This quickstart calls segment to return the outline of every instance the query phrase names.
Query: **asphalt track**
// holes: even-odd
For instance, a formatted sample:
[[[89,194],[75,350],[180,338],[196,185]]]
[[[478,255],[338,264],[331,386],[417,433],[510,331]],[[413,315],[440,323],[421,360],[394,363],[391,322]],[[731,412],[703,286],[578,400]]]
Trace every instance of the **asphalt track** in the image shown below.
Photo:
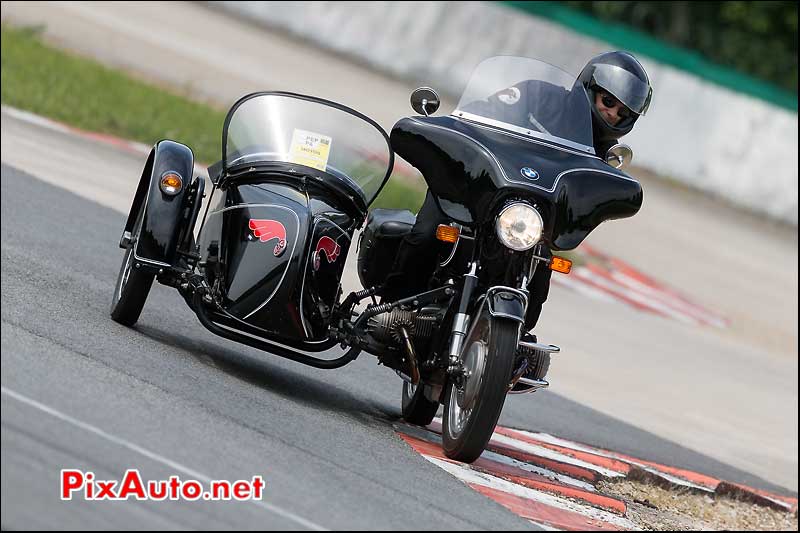
[[[532,527],[421,458],[398,437],[392,426],[399,416],[399,379],[366,355],[336,372],[311,369],[217,338],[205,331],[175,291],[155,284],[136,329],[127,329],[109,320],[108,307],[122,253],[116,246],[125,215],[4,163],[2,167],[2,504],[3,528],[111,528],[135,524],[148,528],[262,528],[515,529]],[[533,429],[700,471],[763,488],[781,490],[775,485],[545,390],[530,397],[510,398],[501,421],[506,425]],[[236,480],[262,474],[267,482],[265,503],[217,502],[200,505],[189,502],[62,502],[57,497],[59,469],[67,467],[94,471],[98,478],[119,479],[127,468],[138,468],[148,480],[198,472],[202,478]],[[111,184],[140,159],[104,145],[19,122],[3,114],[4,159],[25,159],[24,144],[56,147],[47,159],[28,152],[29,161],[52,183],[66,177],[82,170],[63,158],[67,152],[88,161],[87,172],[105,174]]]

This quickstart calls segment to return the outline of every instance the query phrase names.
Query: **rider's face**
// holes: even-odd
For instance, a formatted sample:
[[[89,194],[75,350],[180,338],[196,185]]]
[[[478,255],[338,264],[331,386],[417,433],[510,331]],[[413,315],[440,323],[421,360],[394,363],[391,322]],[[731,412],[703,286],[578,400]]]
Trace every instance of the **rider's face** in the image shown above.
[[[595,105],[597,109],[603,117],[610,125],[615,126],[628,115],[628,109],[618,100],[615,97],[604,91],[597,91],[595,95]]]

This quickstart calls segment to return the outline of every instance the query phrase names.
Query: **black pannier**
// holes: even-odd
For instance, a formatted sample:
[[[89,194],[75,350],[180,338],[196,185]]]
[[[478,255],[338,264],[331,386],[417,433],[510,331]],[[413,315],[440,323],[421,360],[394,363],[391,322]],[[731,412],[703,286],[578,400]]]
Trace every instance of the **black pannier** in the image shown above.
[[[401,239],[411,231],[416,219],[415,215],[407,210],[387,209],[375,208],[369,214],[366,226],[359,238],[358,270],[360,281],[364,287],[376,286],[384,283],[391,270]]]

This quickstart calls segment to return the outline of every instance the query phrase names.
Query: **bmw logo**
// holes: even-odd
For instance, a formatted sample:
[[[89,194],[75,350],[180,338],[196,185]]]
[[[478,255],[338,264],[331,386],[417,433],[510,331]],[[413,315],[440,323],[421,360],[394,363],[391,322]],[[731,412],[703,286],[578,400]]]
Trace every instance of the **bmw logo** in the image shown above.
[[[525,167],[520,170],[521,175],[526,178],[530,180],[536,180],[540,177],[537,171],[529,167]]]

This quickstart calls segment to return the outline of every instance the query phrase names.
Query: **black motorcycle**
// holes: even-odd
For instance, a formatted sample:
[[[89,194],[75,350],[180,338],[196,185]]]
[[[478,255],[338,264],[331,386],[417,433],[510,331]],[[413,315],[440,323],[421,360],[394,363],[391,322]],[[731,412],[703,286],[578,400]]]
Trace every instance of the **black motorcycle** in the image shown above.
[[[544,379],[555,346],[522,339],[530,282],[537,269],[550,268],[568,273],[569,261],[552,255],[553,251],[574,249],[602,221],[635,215],[642,202],[640,184],[616,168],[631,158],[629,148],[619,144],[601,159],[593,150],[589,101],[569,96],[575,79],[555,67],[527,58],[500,57],[486,60],[476,69],[456,110],[448,117],[431,117],[440,104],[436,92],[423,87],[411,95],[412,106],[421,116],[399,120],[389,136],[373,120],[343,105],[313,97],[283,92],[260,92],[242,97],[228,112],[222,132],[222,160],[208,170],[213,188],[201,218],[205,179],[193,176],[193,154],[188,147],[165,139],[155,145],[148,158],[119,244],[126,251],[114,292],[111,317],[129,327],[137,321],[154,279],[178,290],[206,328],[219,336],[318,368],[339,368],[366,351],[403,378],[402,415],[410,423],[428,425],[443,403],[442,440],[446,455],[459,461],[474,462],[489,441],[508,392],[531,392],[549,385]],[[392,172],[395,152],[421,171],[439,207],[453,222],[436,229],[442,256],[426,291],[399,297],[386,291],[386,282],[402,238],[414,225],[415,215],[405,210],[368,209]],[[521,80],[560,90],[566,97],[560,109],[546,108],[512,90]],[[341,283],[346,257],[359,228],[358,273],[364,289],[344,296]],[[338,346],[344,352],[332,359],[321,356]]]

